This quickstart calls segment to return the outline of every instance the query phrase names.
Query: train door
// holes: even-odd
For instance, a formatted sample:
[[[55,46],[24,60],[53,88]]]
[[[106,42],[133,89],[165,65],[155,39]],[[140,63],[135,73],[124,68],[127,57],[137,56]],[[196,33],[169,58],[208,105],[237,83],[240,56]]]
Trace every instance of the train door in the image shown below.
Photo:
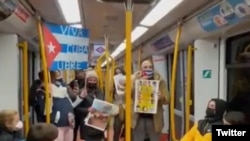
[[[185,103],[183,102],[185,92],[184,94],[184,92],[185,86],[184,88],[185,70],[185,55],[184,57],[185,52],[180,50],[179,55],[177,67],[176,85],[175,102],[175,109],[174,113],[175,113],[176,124],[177,134],[177,138],[181,138],[183,136],[184,132],[184,126],[185,122],[184,115],[185,111],[184,110],[184,105]]]
[[[192,66],[191,70],[192,72],[191,85],[190,106],[189,104],[190,112],[190,117],[189,121],[190,123],[190,127],[192,127],[194,123],[194,78],[193,80],[194,76],[194,69],[193,71],[194,65],[194,52],[192,52],[192,59],[191,57],[192,62]],[[187,90],[186,88],[187,84],[187,77],[188,73],[187,75],[188,63],[188,51],[186,50],[183,51],[183,54],[184,58],[183,56],[184,61],[183,59],[184,72],[183,91],[184,91],[183,94],[183,99],[181,99],[183,107],[184,115],[185,115],[186,110],[185,112],[186,106],[185,108],[186,103],[185,102]],[[185,126],[185,123],[184,124]]]
[[[177,64],[176,82],[175,100],[174,110],[175,118],[175,124],[176,134],[177,138],[179,138],[183,135],[184,129],[184,113],[183,108],[184,106],[182,101],[183,97],[183,88],[182,84],[184,73],[183,66],[183,53],[180,53]],[[169,54],[167,57],[168,63],[168,73],[170,77],[169,78],[169,85],[171,89],[171,82],[172,72],[173,58],[173,54]],[[170,126],[173,126],[172,123],[170,122]],[[169,109],[172,110],[174,109]]]
[[[187,50],[183,50],[179,52],[179,56],[177,64],[176,84],[175,99],[174,111],[175,115],[175,121],[176,135],[178,139],[182,137],[184,135],[185,123],[185,98],[186,88],[187,68]],[[169,79],[169,88],[170,86],[171,78],[172,74],[172,70],[173,54],[171,54],[167,56],[168,64],[168,76],[170,76]],[[190,107],[191,108],[190,111],[191,116],[190,117],[190,126],[192,126],[194,121],[194,116],[193,118],[194,112],[194,108],[193,104]],[[193,88],[193,83],[192,86],[191,98],[192,104],[193,102],[194,97]]]

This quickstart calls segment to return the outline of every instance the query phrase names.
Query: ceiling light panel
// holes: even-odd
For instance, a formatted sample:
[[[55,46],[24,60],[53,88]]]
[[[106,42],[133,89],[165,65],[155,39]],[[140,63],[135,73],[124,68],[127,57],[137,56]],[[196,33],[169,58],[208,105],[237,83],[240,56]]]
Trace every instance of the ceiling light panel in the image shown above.
[[[182,0],[162,0],[160,1],[159,1],[155,7],[149,12],[141,22],[140,24],[146,26],[152,26],[154,25],[164,17],[170,12],[174,9],[180,4],[184,1]]]
[[[59,5],[61,9],[65,19],[67,23],[76,23],[81,21],[80,11],[79,6],[78,0],[57,0]]]

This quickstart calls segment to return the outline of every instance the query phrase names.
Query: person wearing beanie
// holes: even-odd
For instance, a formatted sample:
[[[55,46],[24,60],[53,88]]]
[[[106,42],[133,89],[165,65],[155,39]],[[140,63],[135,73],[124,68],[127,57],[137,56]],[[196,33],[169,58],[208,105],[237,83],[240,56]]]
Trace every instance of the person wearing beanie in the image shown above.
[[[82,140],[89,141],[95,140],[96,141],[102,141],[100,140],[104,139],[104,132],[91,127],[85,125],[85,121],[84,120],[88,114],[90,112],[94,112],[95,110],[91,107],[93,102],[95,98],[97,99],[104,100],[104,95],[101,91],[101,90],[98,86],[98,78],[97,73],[93,70],[88,70],[86,71],[85,80],[85,87],[83,91],[81,92],[80,97],[84,100],[75,108],[76,112],[81,114],[80,133],[80,137]]]
[[[98,78],[97,73],[92,69],[88,69],[90,70],[86,70],[86,76],[85,87],[83,91],[81,92],[80,96],[83,100],[81,104],[78,106],[76,108],[77,113],[81,113],[82,117],[80,128],[80,138],[83,140],[87,141],[91,141],[95,140],[96,141],[100,141],[104,139],[104,132],[91,127],[85,125],[85,121],[84,120],[90,111],[92,113],[96,111],[95,109],[91,107],[93,103],[94,99],[104,100],[105,98],[105,97],[101,90],[98,86]]]

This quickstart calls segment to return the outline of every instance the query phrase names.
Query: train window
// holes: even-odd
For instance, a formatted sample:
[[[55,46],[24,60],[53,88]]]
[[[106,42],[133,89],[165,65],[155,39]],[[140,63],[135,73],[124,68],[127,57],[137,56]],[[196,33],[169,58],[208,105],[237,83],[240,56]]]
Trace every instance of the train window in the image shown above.
[[[228,94],[227,99],[230,100],[237,94],[250,92],[250,42],[250,33],[247,33],[233,37],[227,39],[226,44],[226,66],[228,70],[228,85],[227,90]]]
[[[247,33],[240,35],[229,38],[226,41],[226,63],[227,67],[237,67],[244,66],[245,63],[249,64],[249,60],[248,63],[246,60],[245,62],[241,59],[244,59],[243,56],[248,53],[250,54],[250,32],[248,33]],[[240,64],[242,65],[239,65]]]

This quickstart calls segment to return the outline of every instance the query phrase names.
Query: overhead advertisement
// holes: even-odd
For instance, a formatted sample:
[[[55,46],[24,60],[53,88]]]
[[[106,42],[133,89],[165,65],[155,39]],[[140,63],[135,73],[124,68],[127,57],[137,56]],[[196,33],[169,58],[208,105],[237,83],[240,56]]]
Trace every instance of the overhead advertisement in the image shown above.
[[[168,35],[165,36],[157,40],[151,44],[152,49],[156,52],[160,51],[174,44],[173,43],[173,42]]]
[[[200,25],[205,31],[210,32],[214,31],[227,26],[235,24],[249,17],[250,13],[250,0],[227,0],[213,7],[199,15],[197,18]]]

